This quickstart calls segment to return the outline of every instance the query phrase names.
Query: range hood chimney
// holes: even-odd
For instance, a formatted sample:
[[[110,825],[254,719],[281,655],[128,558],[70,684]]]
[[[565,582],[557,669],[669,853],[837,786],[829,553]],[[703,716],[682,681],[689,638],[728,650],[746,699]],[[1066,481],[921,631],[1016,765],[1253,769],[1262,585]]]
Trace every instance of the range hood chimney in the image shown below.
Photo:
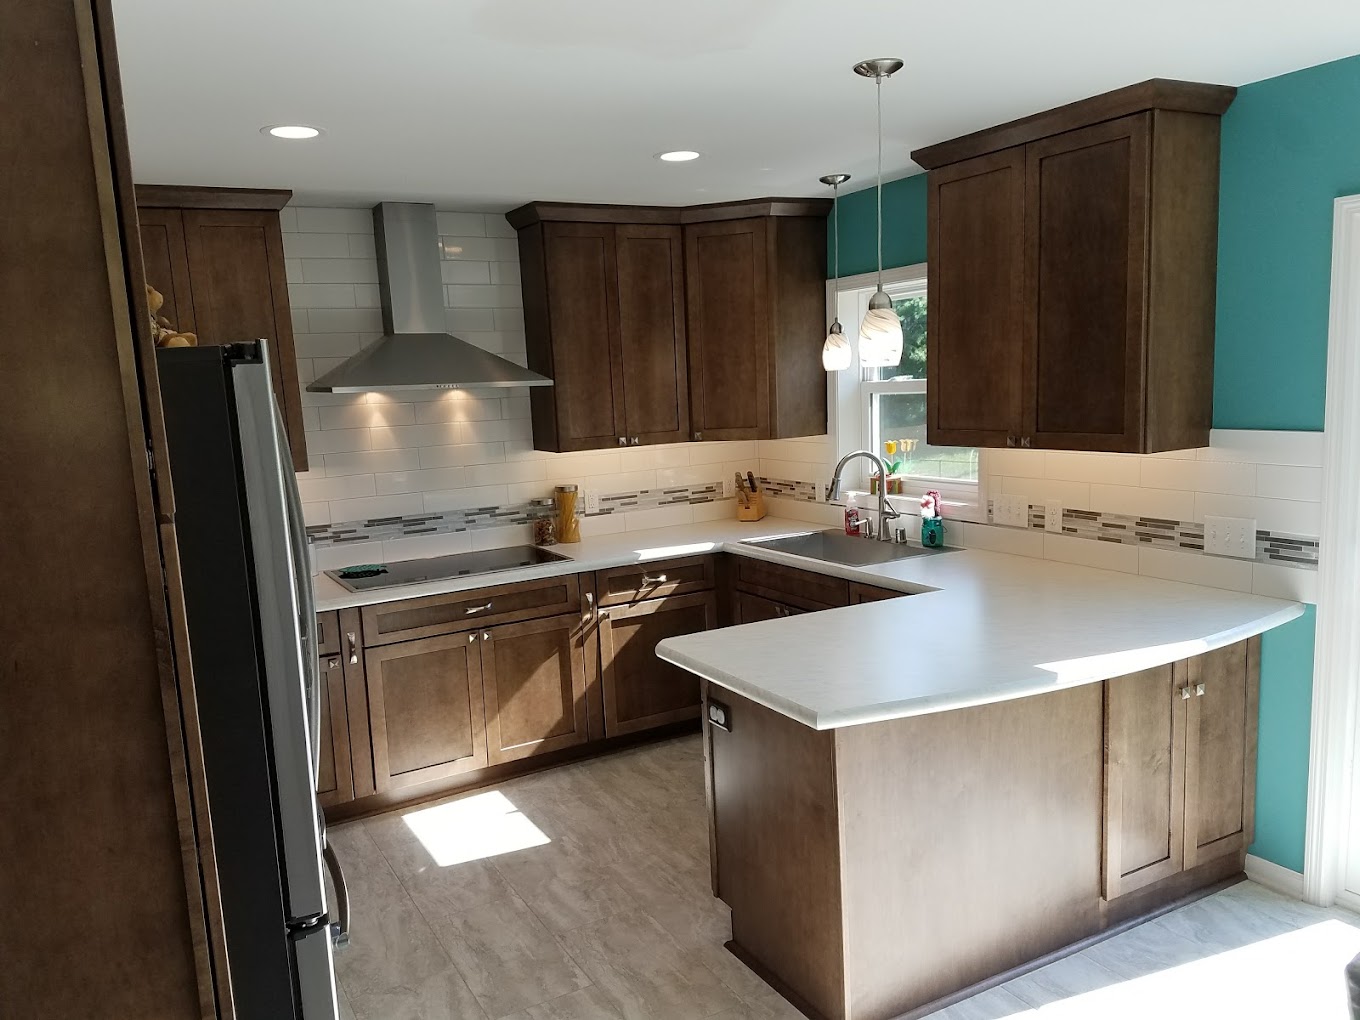
[[[551,380],[444,332],[445,318],[436,213],[432,203],[380,203],[373,210],[384,336],[307,386],[309,392],[354,392],[432,389],[497,388],[553,385]]]

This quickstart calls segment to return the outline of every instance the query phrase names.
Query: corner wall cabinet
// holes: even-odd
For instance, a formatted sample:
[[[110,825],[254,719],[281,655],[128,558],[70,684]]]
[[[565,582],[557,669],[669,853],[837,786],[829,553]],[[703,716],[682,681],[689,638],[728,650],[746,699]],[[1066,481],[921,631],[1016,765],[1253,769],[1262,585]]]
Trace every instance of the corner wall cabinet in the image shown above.
[[[928,212],[927,434],[930,444],[1146,453],[1207,446],[1211,426],[1220,118],[1236,94],[1232,87],[1153,80],[913,152],[912,156],[928,173]]]
[[[506,215],[519,234],[529,367],[554,379],[554,385],[530,392],[535,448],[564,451],[677,442],[783,438],[822,434],[826,428],[826,382],[819,358],[824,334],[827,200],[762,199],[750,202],[681,208],[529,204]]]
[[[201,345],[234,343],[264,338],[269,342],[270,368],[295,470],[307,470],[307,456],[278,210],[291,198],[291,191],[137,185],[136,190],[139,223],[147,282],[166,297],[160,313],[182,332],[195,332]]]

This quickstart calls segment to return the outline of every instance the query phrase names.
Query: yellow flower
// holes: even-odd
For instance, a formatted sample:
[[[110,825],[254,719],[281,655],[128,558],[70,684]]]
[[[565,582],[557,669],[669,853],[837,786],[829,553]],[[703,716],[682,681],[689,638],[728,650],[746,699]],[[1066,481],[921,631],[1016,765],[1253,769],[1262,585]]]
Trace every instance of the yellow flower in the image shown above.
[[[895,455],[897,450],[897,441],[893,440],[889,440],[884,443],[886,453],[890,456]]]

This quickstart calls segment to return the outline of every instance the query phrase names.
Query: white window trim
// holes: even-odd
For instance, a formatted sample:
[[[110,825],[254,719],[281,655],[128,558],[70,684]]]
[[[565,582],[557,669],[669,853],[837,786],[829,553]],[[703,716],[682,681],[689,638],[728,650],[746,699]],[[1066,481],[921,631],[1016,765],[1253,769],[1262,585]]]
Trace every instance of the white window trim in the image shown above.
[[[858,329],[868,302],[859,292],[874,288],[879,280],[875,272],[826,281],[827,319],[839,318],[852,350],[852,368],[828,374],[829,429],[837,458],[853,450],[868,448],[872,430],[868,417],[866,393],[889,392],[919,392],[925,388],[925,380],[890,382],[864,381],[858,365]],[[979,478],[976,487],[933,481],[929,486],[941,492],[946,518],[985,523],[987,518],[986,451],[979,451]],[[926,263],[885,270],[881,276],[886,291],[906,285],[924,286],[927,275]],[[843,490],[855,493],[859,502],[871,508],[876,505],[877,495],[871,495],[867,501],[858,498],[868,492],[868,462],[861,459],[847,466]],[[905,512],[918,512],[921,492],[887,497],[894,507]]]

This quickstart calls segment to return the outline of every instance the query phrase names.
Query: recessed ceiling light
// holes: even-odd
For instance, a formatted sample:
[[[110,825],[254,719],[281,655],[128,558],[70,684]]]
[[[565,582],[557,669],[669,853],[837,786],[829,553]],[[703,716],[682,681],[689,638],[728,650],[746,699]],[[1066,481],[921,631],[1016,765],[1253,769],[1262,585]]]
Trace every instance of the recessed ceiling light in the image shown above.
[[[267,126],[261,129],[261,133],[284,139],[308,139],[316,137],[322,133],[320,128],[302,125],[277,125],[275,126]]]
[[[657,154],[656,158],[668,162],[681,162],[694,160],[700,157],[700,152],[689,150],[674,150]]]

